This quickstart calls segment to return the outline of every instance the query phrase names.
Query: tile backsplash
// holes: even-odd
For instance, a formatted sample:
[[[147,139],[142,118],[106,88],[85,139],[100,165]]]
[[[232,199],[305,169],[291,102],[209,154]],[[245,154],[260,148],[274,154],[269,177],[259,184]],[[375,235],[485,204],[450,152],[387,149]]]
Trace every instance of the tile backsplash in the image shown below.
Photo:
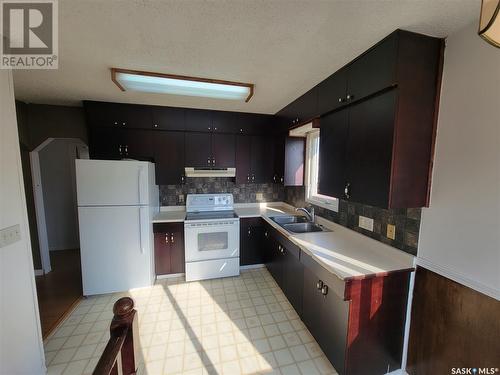
[[[182,185],[162,185],[159,187],[160,203],[163,206],[185,205],[185,194],[218,193],[232,193],[234,196],[235,203],[277,202],[284,201],[284,189],[283,185],[270,183],[262,184],[236,184],[232,178],[208,178],[197,177],[186,179],[186,183]]]
[[[332,221],[399,249],[416,256],[418,244],[418,239],[421,215],[421,209],[382,209],[377,207],[369,206],[343,200],[339,200],[339,212],[332,211],[318,206],[314,206],[316,214],[328,220]],[[285,187],[285,202],[297,207],[302,207],[306,205],[305,198],[305,191],[304,187]],[[374,219],[373,232],[358,227],[359,215]],[[387,224],[392,224],[396,226],[395,240],[387,238],[386,234],[387,228]]]

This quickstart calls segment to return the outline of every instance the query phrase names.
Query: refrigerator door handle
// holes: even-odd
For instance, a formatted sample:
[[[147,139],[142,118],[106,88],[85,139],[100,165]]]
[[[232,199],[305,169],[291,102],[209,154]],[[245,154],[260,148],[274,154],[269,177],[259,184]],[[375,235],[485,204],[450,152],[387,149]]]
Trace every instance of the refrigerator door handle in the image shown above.
[[[142,190],[146,190],[146,183],[142,180],[144,180],[144,167],[140,166],[138,172],[138,196],[139,204],[144,204],[143,200],[146,192]]]
[[[144,223],[147,223],[147,219],[148,218],[144,219],[144,215],[147,214],[147,207],[139,207],[139,242],[141,255],[145,253],[145,249],[144,240],[146,237],[144,234],[144,230],[146,226]]]

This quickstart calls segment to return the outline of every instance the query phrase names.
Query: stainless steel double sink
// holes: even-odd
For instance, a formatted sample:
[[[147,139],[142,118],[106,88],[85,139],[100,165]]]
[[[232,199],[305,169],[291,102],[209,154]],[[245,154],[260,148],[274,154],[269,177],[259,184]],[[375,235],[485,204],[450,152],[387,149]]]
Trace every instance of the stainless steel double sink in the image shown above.
[[[302,233],[319,232],[328,231],[319,225],[310,221],[306,217],[302,216],[290,215],[284,215],[282,216],[274,216],[269,218],[288,231],[292,233]]]

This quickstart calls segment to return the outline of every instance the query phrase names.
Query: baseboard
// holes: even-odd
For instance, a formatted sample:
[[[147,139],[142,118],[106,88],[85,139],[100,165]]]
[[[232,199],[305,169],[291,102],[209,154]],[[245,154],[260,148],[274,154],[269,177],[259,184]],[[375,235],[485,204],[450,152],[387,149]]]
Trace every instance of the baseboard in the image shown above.
[[[156,280],[166,279],[175,278],[181,277],[185,275],[185,273],[178,273],[174,274],[170,274],[158,275],[156,276]]]
[[[34,272],[35,276],[43,276],[44,274],[44,273],[43,269],[35,269]]]
[[[265,267],[265,265],[263,264],[254,264],[250,265],[240,266],[240,270],[245,270],[261,268]]]

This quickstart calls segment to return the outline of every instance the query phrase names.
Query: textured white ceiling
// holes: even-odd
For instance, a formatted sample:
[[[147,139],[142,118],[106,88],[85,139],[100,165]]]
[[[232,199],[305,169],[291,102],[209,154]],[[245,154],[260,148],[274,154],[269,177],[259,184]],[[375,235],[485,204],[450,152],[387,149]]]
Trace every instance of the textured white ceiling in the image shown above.
[[[78,105],[85,99],[269,113],[274,113],[309,89],[395,29],[400,28],[440,37],[444,37],[478,18],[481,0],[419,0],[397,1],[349,0],[345,1],[231,0],[202,1],[198,0],[59,0],[59,69],[54,71],[14,71],[16,98],[27,102],[51,104]],[[255,83],[255,94],[249,103],[167,95],[121,92],[110,80],[109,67],[116,67]]]

